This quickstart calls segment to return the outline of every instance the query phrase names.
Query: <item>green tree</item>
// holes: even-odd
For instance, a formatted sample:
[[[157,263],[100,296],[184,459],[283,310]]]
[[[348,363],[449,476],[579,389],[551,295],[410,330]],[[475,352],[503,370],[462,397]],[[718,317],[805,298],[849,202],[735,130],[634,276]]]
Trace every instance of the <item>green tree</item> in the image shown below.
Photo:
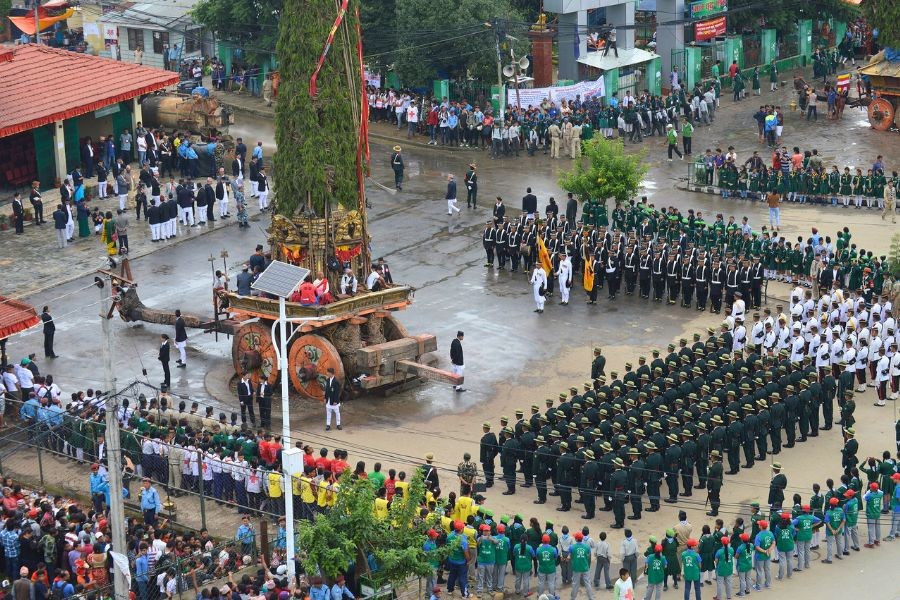
[[[900,48],[900,3],[881,0],[863,0],[861,7],[864,15],[871,26],[879,30],[878,44],[883,47]]]
[[[317,515],[313,521],[300,521],[297,536],[300,558],[306,571],[312,573],[319,570],[327,577],[332,578],[346,570],[351,562],[356,564],[357,573],[369,577],[377,588],[388,583],[400,585],[412,576],[427,576],[430,571],[429,556],[423,549],[426,539],[424,523],[410,527],[405,524],[415,523],[425,495],[425,488],[421,471],[417,470],[410,484],[408,500],[391,504],[388,521],[379,520],[374,513],[375,490],[367,479],[353,479],[348,471],[340,480],[340,490],[336,503],[329,512]],[[374,558],[377,569],[369,573],[369,556]],[[445,547],[440,552],[441,557],[449,550]]]
[[[563,189],[574,194],[582,200],[591,199],[605,204],[610,197],[619,202],[628,201],[636,195],[648,168],[642,162],[644,154],[625,154],[623,141],[595,137],[584,143],[584,156],[582,160],[577,160],[569,171],[562,173],[558,183]]]
[[[521,16],[512,6],[510,0],[457,0],[451,8],[444,8],[429,0],[397,0],[395,25],[398,36],[396,49],[383,56],[386,62],[392,62],[403,84],[407,86],[428,85],[440,70],[454,77],[471,77],[493,81],[496,77],[496,46],[493,28],[484,25],[496,18],[509,20],[508,32],[517,38],[517,56],[523,56],[528,42]]]
[[[11,7],[11,0],[0,0],[0,36],[5,36],[9,31],[9,22],[7,18],[9,14]]]
[[[315,97],[310,96],[310,78],[320,57],[337,14],[335,2],[328,0],[293,0],[285,4],[281,14],[277,53],[280,74],[279,97],[275,113],[275,136],[278,150],[274,158],[275,171],[277,176],[275,210],[279,215],[292,216],[310,199],[313,207],[320,216],[327,200],[352,209],[358,206],[359,193],[356,161],[361,87],[359,62],[357,58],[357,27],[356,10],[360,0],[351,0],[341,26],[334,37],[331,47],[317,78],[318,89]]]
[[[816,0],[812,2],[790,3],[771,3],[766,5],[764,13],[758,10],[759,5],[757,0],[736,0],[729,2],[728,25],[731,30],[739,32],[746,30],[757,31],[763,22],[767,28],[774,28],[781,34],[788,34],[796,32],[796,21],[802,19],[826,19],[831,18],[842,21],[849,21],[857,15],[857,9],[844,0]]]
[[[279,18],[283,7],[282,0],[255,0],[251,2],[237,2],[233,0],[201,0],[192,11],[193,18],[205,28],[213,32],[218,40],[229,42],[244,49],[247,61],[262,63],[270,58],[274,51],[278,35]]]

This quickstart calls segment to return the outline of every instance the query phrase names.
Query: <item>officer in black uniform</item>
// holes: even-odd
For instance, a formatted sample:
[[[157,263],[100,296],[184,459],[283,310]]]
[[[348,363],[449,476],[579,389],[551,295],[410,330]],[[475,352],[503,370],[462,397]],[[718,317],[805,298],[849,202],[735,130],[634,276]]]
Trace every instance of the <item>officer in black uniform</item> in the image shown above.
[[[561,506],[557,508],[557,511],[564,512],[571,510],[572,496],[572,488],[578,486],[578,461],[568,443],[563,440],[560,445],[561,454],[557,463],[557,476],[558,490],[561,502]]]
[[[625,504],[627,493],[628,475],[624,468],[624,462],[621,458],[617,457],[612,461],[614,471],[610,477],[611,495],[611,500],[614,519],[614,523],[609,526],[613,529],[620,529],[624,527],[625,515]]]
[[[600,469],[600,465],[595,459],[595,453],[589,448],[584,450],[584,456],[585,462],[581,470],[580,490],[584,505],[585,513],[581,518],[586,519],[591,519],[595,517],[596,501],[596,495],[598,487]]]
[[[509,427],[504,427],[503,432],[507,437],[502,446],[501,451],[501,467],[503,471],[503,476],[507,489],[502,495],[514,495],[516,486],[516,473],[520,455],[521,447],[519,441],[515,439],[513,430]]]
[[[649,512],[655,512],[660,510],[660,502],[661,484],[663,476],[663,457],[654,441],[651,440],[646,442],[645,447],[648,453],[646,461],[646,471],[647,491],[650,507],[646,510]]]
[[[720,497],[721,488],[723,483],[723,473],[722,456],[719,451],[713,450],[710,455],[712,462],[709,469],[707,481],[708,481],[708,497],[711,510],[705,514],[709,516],[717,516],[721,500]]]
[[[500,450],[499,449],[497,437],[491,430],[491,424],[486,421],[483,425],[483,435],[480,441],[480,458],[479,458],[486,481],[485,485],[489,488],[493,486],[495,469],[495,459]]]
[[[665,438],[670,442],[665,452],[665,472],[666,482],[669,494],[665,501],[668,503],[676,503],[679,492],[679,482],[678,478],[681,461],[681,448],[678,443],[678,436],[674,433],[669,433]]]
[[[547,489],[547,480],[549,477],[549,472],[552,450],[547,444],[543,435],[538,435],[535,440],[537,448],[534,455],[534,475],[538,496],[537,500],[533,501],[536,504],[542,504],[546,503]]]
[[[645,464],[641,457],[641,451],[636,446],[628,449],[628,455],[631,461],[628,471],[629,479],[628,484],[630,501],[632,508],[632,515],[629,515],[628,519],[633,520],[640,520],[642,515],[642,497],[646,490],[645,477]]]

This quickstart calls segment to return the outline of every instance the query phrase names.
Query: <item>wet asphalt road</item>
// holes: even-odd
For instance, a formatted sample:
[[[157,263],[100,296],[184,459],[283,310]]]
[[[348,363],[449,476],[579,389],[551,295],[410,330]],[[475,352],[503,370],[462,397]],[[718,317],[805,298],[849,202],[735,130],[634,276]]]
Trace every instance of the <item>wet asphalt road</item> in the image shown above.
[[[565,195],[556,184],[561,168],[569,167],[570,160],[552,161],[542,156],[490,160],[484,151],[467,150],[450,153],[430,148],[405,147],[406,177],[403,193],[393,194],[369,184],[372,256],[386,256],[396,280],[417,287],[414,305],[398,316],[410,332],[431,332],[438,336],[440,364],[448,366],[449,344],[457,330],[465,330],[466,394],[454,394],[442,385],[427,385],[383,399],[373,398],[370,417],[387,421],[419,415],[423,418],[488,402],[500,383],[521,386],[555,377],[549,360],[570,348],[597,344],[646,347],[663,344],[682,333],[696,314],[626,299],[587,308],[576,288],[569,308],[549,304],[545,315],[534,315],[530,288],[523,275],[484,269],[480,235],[496,195],[504,196],[508,214],[515,215],[526,186],[532,186],[542,208],[551,194],[563,205]],[[160,251],[131,263],[143,302],[149,306],[211,315],[211,253],[221,269],[220,251],[228,251],[228,267],[233,276],[257,243],[265,243],[265,216],[246,231],[230,227]],[[50,302],[57,317],[57,351],[63,357],[41,367],[66,383],[64,391],[102,384],[97,289],[86,289],[93,277],[84,277],[26,299],[37,307]],[[818,147],[827,162],[846,152],[841,164],[865,164],[882,152],[893,166],[900,157],[895,150],[896,135],[871,132],[860,114],[849,109],[843,124],[808,124],[789,113],[785,144]],[[756,228],[766,219],[764,206],[675,190],[675,181],[687,177],[687,162],[666,163],[662,141],[650,137],[643,145],[647,155],[646,192],[655,203],[749,217]],[[174,390],[193,398],[235,406],[220,382],[231,374],[230,339],[193,331],[189,343],[189,369],[173,369]],[[132,325],[113,321],[113,354],[118,385],[142,378],[146,368],[151,382],[157,385],[162,377],[156,357],[159,334],[170,328],[153,325]],[[755,148],[768,155],[758,143],[751,115],[757,104],[753,98],[735,108],[726,100],[713,128],[699,128],[695,136],[695,152],[708,147],[735,145],[740,156],[748,157]],[[453,173],[460,179],[471,160],[479,165],[479,208],[467,209],[461,197],[462,214],[449,222],[444,197],[446,174]],[[834,231],[846,220],[840,211],[794,208],[785,232],[807,230],[809,222]],[[272,122],[241,115],[231,134],[274,146]],[[391,142],[372,139],[372,179],[392,188],[393,177],[388,164]],[[42,355],[40,332],[32,332],[9,343],[14,358],[33,350]],[[889,235],[871,243],[887,249]]]

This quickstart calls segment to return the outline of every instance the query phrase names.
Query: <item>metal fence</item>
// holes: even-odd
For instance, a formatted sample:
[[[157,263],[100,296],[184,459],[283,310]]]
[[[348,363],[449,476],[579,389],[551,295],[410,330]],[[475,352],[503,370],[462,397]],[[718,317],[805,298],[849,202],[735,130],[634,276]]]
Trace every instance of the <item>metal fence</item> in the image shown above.
[[[744,68],[750,68],[761,64],[761,35],[758,33],[746,34],[742,36],[744,64]]]
[[[783,59],[798,55],[800,53],[799,40],[799,35],[796,31],[782,36],[777,41],[777,56],[779,59]]]

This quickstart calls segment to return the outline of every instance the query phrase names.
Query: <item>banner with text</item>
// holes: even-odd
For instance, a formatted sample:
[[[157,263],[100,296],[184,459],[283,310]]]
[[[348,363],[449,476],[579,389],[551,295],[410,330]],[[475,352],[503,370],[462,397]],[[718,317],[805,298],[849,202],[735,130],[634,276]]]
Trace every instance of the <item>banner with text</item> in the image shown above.
[[[727,0],[698,0],[691,3],[690,7],[692,20],[699,20],[706,19],[712,16],[723,13],[727,11]]]
[[[722,16],[717,18],[700,22],[694,24],[695,30],[695,41],[703,41],[715,38],[715,37],[724,36],[726,32],[726,17]]]
[[[545,98],[558,104],[561,100],[574,100],[577,95],[583,100],[595,96],[605,96],[604,80],[602,76],[595,81],[586,81],[567,86],[522,89],[518,91],[521,107],[526,108],[530,106],[537,107]],[[507,88],[507,104],[516,106],[516,90],[512,88]]]

